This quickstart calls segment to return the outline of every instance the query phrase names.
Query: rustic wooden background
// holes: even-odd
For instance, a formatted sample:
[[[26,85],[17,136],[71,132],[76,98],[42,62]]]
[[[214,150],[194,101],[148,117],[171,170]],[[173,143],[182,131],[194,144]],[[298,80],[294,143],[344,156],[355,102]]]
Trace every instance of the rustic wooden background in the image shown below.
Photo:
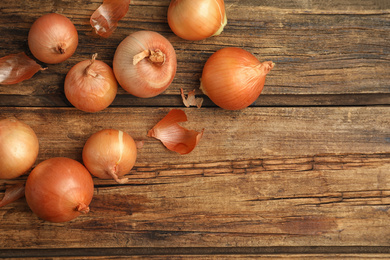
[[[41,15],[51,12],[61,13],[73,21],[79,33],[79,45],[74,56],[62,64],[52,65],[29,80],[16,85],[0,86],[0,117],[14,116],[30,125],[39,136],[40,150],[37,163],[54,156],[64,156],[81,161],[81,150],[88,137],[98,130],[109,127],[124,130],[136,139],[145,140],[128,184],[118,186],[114,181],[94,179],[96,189],[89,214],[66,223],[55,224],[40,220],[30,211],[24,198],[0,209],[0,257],[17,257],[47,259],[55,257],[74,257],[80,259],[133,258],[158,259],[217,259],[280,258],[365,259],[390,258],[390,46],[390,1],[372,0],[317,1],[311,0],[225,0],[228,23],[220,36],[196,42],[181,40],[170,31],[166,16],[169,0],[132,0],[129,10],[110,39],[95,38],[89,23],[90,16],[103,1],[97,0],[0,0],[0,57],[23,51],[28,52],[27,37],[30,26]],[[66,73],[73,65],[97,52],[98,58],[110,65],[117,45],[129,34],[139,30],[155,30],[169,39],[177,52],[178,70],[172,85],[160,96],[149,99],[135,98],[121,89],[112,105],[100,113],[85,113],[73,108],[65,98],[63,84]],[[236,46],[246,49],[261,60],[271,60],[277,64],[268,77],[263,93],[254,105],[242,111],[226,111],[216,107],[207,97],[201,109],[183,107],[180,95],[180,87],[187,93],[195,88],[200,97],[199,80],[204,63],[213,52],[225,46]],[[146,137],[146,133],[172,108],[180,108],[186,112],[189,121],[181,125],[194,130],[205,128],[204,136],[193,152],[183,156],[169,151],[157,140]],[[0,180],[0,198],[7,186],[27,178],[23,176],[16,180]]]

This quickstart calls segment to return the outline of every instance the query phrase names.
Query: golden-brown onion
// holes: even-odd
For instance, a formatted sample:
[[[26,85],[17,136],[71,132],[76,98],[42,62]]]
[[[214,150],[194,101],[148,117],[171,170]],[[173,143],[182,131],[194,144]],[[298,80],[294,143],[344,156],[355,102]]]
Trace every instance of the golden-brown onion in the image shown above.
[[[178,36],[187,40],[201,40],[215,35],[219,35],[223,30],[227,22],[225,10],[224,0],[172,0],[169,6],[167,15],[168,19],[168,23],[172,31]]]
[[[0,121],[0,179],[12,179],[20,176],[29,170],[35,162],[39,151],[39,141],[33,129],[28,125],[16,119],[4,119]]]
[[[254,56],[250,53],[240,48],[232,47],[228,47],[219,50],[209,57],[203,69],[201,80],[201,90],[217,105],[222,108],[230,110],[239,110],[247,107],[253,103],[259,96],[263,89],[266,77],[269,71],[274,67],[274,63],[270,61],[261,62]]]

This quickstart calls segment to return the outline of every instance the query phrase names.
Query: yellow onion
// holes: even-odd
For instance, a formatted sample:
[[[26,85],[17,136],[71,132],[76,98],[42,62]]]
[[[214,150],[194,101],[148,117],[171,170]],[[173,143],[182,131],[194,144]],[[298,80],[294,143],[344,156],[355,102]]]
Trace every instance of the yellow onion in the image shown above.
[[[38,139],[33,129],[28,125],[16,119],[4,119],[0,121],[0,179],[12,179],[20,176],[29,170],[35,162],[38,155],[39,147]]]
[[[117,91],[117,82],[114,74],[111,68],[105,63],[96,59],[97,54],[93,54],[92,60],[85,60],[78,63],[72,67],[65,78],[64,89],[65,94],[68,100],[72,105],[81,110],[87,112],[95,112],[103,110],[111,104],[115,98]]]
[[[119,183],[126,183],[128,179],[126,178],[119,178],[129,173],[135,164],[137,155],[137,147],[135,142],[131,136],[122,131],[114,129],[105,129],[92,134],[85,144],[83,149],[82,156],[84,164],[91,174],[102,179],[113,179]]]
[[[61,157],[57,157],[48,159],[38,164],[28,176],[25,187],[25,195],[29,208],[39,217],[47,221],[54,222],[64,222],[69,221],[77,217],[81,214],[85,214],[89,212],[89,205],[93,197],[94,189],[94,183],[91,175],[85,167],[80,163],[72,159]]]
[[[177,63],[175,50],[169,41],[157,32],[149,31],[138,31],[125,38],[119,45],[116,50],[113,61],[113,67],[114,73],[121,87],[131,94],[138,97],[147,98],[156,96],[166,90],[173,80],[176,73]]]
[[[65,61],[73,55],[78,45],[78,33],[73,23],[66,17],[60,14],[55,13],[51,13],[42,16],[35,21],[31,27],[28,36],[28,43],[30,50],[34,57],[43,62],[51,64],[59,63]]]
[[[223,30],[227,22],[224,1],[222,0],[172,0],[169,5],[167,17],[168,17],[168,23],[172,31],[178,36],[187,40],[201,40],[215,35],[219,35]]]
[[[275,64],[271,61],[260,62],[256,57],[247,51],[240,48],[232,47],[228,47],[219,50],[209,57],[203,69],[201,80],[201,90],[217,105],[222,108],[230,110],[239,110],[247,107],[253,103],[259,96],[263,89],[266,77]]]

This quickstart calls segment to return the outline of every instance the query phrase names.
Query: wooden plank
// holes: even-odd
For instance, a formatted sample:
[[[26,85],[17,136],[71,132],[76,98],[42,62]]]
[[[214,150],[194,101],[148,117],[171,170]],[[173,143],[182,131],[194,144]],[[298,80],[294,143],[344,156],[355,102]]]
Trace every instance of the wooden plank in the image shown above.
[[[192,176],[180,175],[160,176],[148,179],[136,179],[127,185],[111,185],[107,182],[96,185],[95,195],[91,205],[91,212],[70,222],[57,224],[42,221],[32,214],[23,200],[19,201],[0,210],[2,229],[0,240],[3,248],[73,248],[88,247],[92,248],[109,247],[204,247],[211,245],[221,247],[312,246],[388,246],[389,231],[385,227],[390,224],[388,216],[390,187],[389,174],[390,162],[377,167],[360,167],[344,170],[274,171],[246,174],[220,173],[212,176]]]
[[[307,259],[354,259],[360,260],[361,259],[367,260],[382,259],[388,259],[390,256],[389,254],[385,255],[379,254],[304,254],[286,255],[282,254],[272,255],[231,255],[224,254],[220,255],[166,255],[128,256],[109,256],[110,259],[158,259],[156,260],[165,259],[173,260],[190,259],[202,259],[206,260],[217,259],[277,259],[290,259],[294,260]],[[76,258],[82,260],[103,259],[107,259],[107,256],[94,256],[96,257],[89,256],[91,257],[78,257]],[[28,259],[34,260],[38,260],[52,259],[52,257],[47,257],[42,256],[38,257],[29,257]],[[15,260],[20,258],[6,258],[10,260]]]
[[[171,32],[166,22],[166,12],[169,1],[132,1],[131,8],[113,36],[105,40],[93,38],[89,22],[89,17],[95,8],[99,7],[100,1],[87,4],[83,2],[33,1],[20,2],[7,0],[0,3],[0,18],[3,22],[0,28],[0,35],[9,36],[0,38],[1,56],[21,51],[29,52],[26,40],[29,28],[36,18],[47,12],[58,12],[68,16],[75,24],[79,32],[80,42],[76,54],[69,60],[61,64],[50,65],[48,70],[39,73],[31,80],[12,86],[0,86],[0,94],[9,95],[46,96],[55,103],[60,95],[64,101],[63,90],[63,80],[68,70],[76,63],[85,59],[89,59],[93,52],[99,52],[99,58],[111,65],[114,52],[120,41],[130,33],[141,29],[158,31],[168,38],[177,50],[178,60],[178,72],[172,85],[163,95],[177,95],[181,87],[188,91],[198,87],[203,66],[209,56],[218,49],[227,46],[238,46],[246,49],[262,60],[269,59],[274,61],[277,65],[268,78],[263,94],[271,95],[362,94],[390,93],[388,85],[390,77],[388,73],[390,49],[388,45],[390,25],[388,21],[390,10],[389,4],[382,1],[373,1],[368,7],[365,1],[354,1],[341,4],[336,1],[327,1],[327,5],[304,1],[263,1],[259,3],[251,1],[226,1],[229,23],[222,35],[198,42],[191,42],[180,39]],[[118,94],[126,95],[125,91],[120,88]]]
[[[0,115],[4,117],[13,116],[29,124],[36,132],[40,140],[40,153],[38,162],[51,156],[64,156],[76,159],[80,159],[82,148],[85,142],[92,133],[105,128],[115,128],[125,131],[138,140],[145,140],[144,148],[139,152],[138,163],[187,163],[213,161],[227,161],[279,156],[284,157],[305,155],[314,156],[325,154],[342,154],[355,153],[362,154],[389,153],[390,149],[389,107],[346,107],[270,108],[250,108],[240,111],[226,111],[217,108],[197,109],[182,109],[187,113],[188,121],[182,126],[199,131],[205,129],[204,136],[194,151],[190,155],[182,156],[167,150],[157,139],[146,137],[147,131],[151,128],[167,114],[170,108],[110,108],[98,113],[86,113],[73,108],[56,109],[46,108],[0,108]]]

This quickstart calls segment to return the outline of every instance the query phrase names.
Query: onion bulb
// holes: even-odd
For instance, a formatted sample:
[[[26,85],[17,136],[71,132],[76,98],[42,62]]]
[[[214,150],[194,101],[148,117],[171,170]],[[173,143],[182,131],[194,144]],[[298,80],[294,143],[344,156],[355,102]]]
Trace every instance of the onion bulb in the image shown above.
[[[222,108],[230,110],[239,110],[247,107],[253,103],[259,96],[263,89],[266,76],[274,66],[274,63],[270,61],[261,62],[254,56],[250,53],[240,48],[232,47],[228,47],[219,50],[209,57],[203,69],[201,80],[201,90],[217,105]]]
[[[35,162],[38,155],[39,147],[38,139],[33,129],[28,125],[16,119],[4,119],[0,121],[0,179],[12,179],[20,176],[29,170]]]
[[[113,67],[114,73],[119,83],[126,91],[135,96],[145,98],[154,97],[166,90],[173,80],[176,72],[177,65],[176,54],[174,48],[168,40],[157,32],[147,31],[138,31],[125,38],[118,46],[113,59]]]
[[[93,197],[94,187],[92,176],[82,164],[72,159],[61,157],[56,157],[44,161],[38,164],[28,176],[25,187],[25,194],[26,200],[31,210],[39,217],[44,220],[52,222],[64,222],[72,220],[81,214],[89,213],[89,205]]]
[[[223,30],[227,22],[225,10],[224,0],[172,0],[169,6],[167,15],[168,19],[168,23],[172,31],[178,36],[187,40],[201,40],[212,36],[219,35]]]
[[[117,182],[122,184],[127,182],[128,178],[119,178],[127,174],[128,174],[135,164],[137,155],[137,149],[136,144],[132,137],[126,133],[122,131],[114,129],[105,129],[92,134],[85,144],[83,149],[82,156],[84,164],[91,174],[102,179],[113,179]]]
[[[62,62],[66,60],[72,56],[76,49],[78,44],[78,33],[73,23],[66,17],[60,14],[55,13],[51,13],[42,16],[35,21],[31,27],[28,36],[28,43],[30,50],[34,57],[43,62],[50,64],[54,64]]]
[[[80,62],[73,66],[66,76],[64,86],[65,95],[70,103],[77,108],[86,112],[95,112],[103,110],[111,104],[115,98],[117,91],[117,83],[112,69],[105,63],[96,59],[97,54],[93,54],[92,60],[85,60]]]

